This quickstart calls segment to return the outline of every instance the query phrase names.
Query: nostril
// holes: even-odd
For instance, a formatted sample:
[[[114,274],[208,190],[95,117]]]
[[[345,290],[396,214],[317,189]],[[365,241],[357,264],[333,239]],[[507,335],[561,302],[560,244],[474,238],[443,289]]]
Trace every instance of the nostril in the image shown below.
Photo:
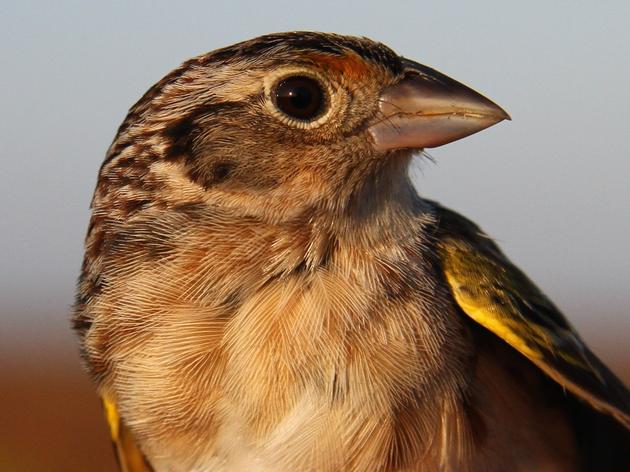
[[[419,71],[411,69],[408,69],[404,71],[404,79],[410,79],[418,77],[421,75]]]
[[[402,59],[403,73],[405,77],[414,77],[426,75],[425,70],[426,66],[411,60],[404,58]]]
[[[404,73],[404,78],[409,78],[411,79],[420,77],[422,79],[430,82],[453,86],[458,85],[458,82],[436,70],[432,68],[408,59],[403,59],[402,61]]]

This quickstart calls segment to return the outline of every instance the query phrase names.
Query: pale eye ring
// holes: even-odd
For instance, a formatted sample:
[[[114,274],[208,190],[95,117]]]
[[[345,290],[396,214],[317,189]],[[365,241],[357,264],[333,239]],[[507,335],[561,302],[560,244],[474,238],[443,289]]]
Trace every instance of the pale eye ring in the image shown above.
[[[282,79],[275,87],[272,95],[275,106],[284,114],[293,119],[308,122],[314,121],[320,117],[325,113],[328,101],[323,87],[316,79],[303,75],[296,75]]]

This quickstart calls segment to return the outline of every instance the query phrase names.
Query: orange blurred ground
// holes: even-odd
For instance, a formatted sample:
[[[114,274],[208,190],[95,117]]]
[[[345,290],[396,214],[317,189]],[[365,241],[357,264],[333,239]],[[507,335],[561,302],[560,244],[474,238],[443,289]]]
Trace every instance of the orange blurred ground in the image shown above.
[[[78,360],[73,364],[63,361],[67,359],[52,358],[50,363],[35,365],[31,362],[17,362],[13,358],[8,364],[3,361],[0,373],[1,382],[0,439],[0,470],[10,472],[108,472],[117,470],[105,423],[102,418],[99,401],[87,377],[81,370]]]

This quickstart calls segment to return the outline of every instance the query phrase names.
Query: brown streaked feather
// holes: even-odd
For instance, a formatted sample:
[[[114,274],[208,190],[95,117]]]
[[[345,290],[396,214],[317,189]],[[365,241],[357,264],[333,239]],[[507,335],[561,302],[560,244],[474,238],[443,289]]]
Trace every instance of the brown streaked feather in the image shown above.
[[[589,349],[550,300],[516,267],[504,256],[494,242],[472,222],[454,212],[435,204],[440,220],[437,237],[444,274],[451,288],[455,299],[466,314],[501,338],[525,356],[559,384],[596,409],[611,415],[630,429],[630,393],[622,383]]]

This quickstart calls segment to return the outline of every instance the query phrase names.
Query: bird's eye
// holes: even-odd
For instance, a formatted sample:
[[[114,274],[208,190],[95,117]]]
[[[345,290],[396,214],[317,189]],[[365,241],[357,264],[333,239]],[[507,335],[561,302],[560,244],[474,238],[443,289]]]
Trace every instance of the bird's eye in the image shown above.
[[[277,108],[289,117],[305,121],[310,121],[318,117],[323,113],[326,101],[324,92],[320,84],[314,79],[304,76],[295,76],[283,80],[275,87],[274,100]]]

